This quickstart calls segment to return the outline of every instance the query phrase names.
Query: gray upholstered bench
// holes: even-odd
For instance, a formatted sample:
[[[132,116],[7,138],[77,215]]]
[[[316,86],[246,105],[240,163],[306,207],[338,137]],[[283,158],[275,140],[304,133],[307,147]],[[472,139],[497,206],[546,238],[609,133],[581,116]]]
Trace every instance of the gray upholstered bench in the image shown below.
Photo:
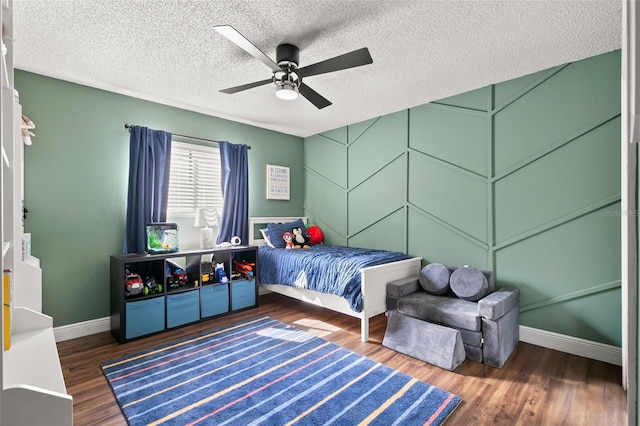
[[[495,291],[492,272],[466,269],[460,272],[465,274],[464,279],[456,281],[456,291],[468,300],[461,299],[449,287],[449,277],[454,277],[453,273],[460,268],[449,268],[433,263],[432,272],[439,266],[437,280],[441,281],[434,290],[434,282],[424,283],[429,272],[424,269],[419,277],[407,278],[387,283],[387,308],[390,314],[383,345],[443,368],[450,366],[455,369],[459,365],[456,345],[452,344],[453,334],[440,328],[450,329],[458,332],[463,343],[466,358],[499,368],[504,364],[515,348],[519,339],[519,290],[504,288]],[[439,359],[444,355],[452,357],[445,360]],[[479,279],[478,272],[483,275],[485,279]],[[439,329],[424,325],[438,325]],[[433,344],[443,346],[438,348],[432,348]],[[446,268],[448,274],[441,268]],[[434,279],[433,273],[429,279]]]

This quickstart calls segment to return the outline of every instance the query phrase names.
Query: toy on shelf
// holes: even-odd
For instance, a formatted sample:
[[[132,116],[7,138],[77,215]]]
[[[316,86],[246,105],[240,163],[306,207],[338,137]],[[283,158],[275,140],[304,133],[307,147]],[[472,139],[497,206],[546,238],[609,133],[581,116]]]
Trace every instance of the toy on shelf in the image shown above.
[[[131,273],[128,269],[125,272],[125,294],[127,297],[140,295],[144,290],[144,285],[139,275],[135,273]]]
[[[254,275],[253,268],[255,267],[255,263],[250,263],[245,260],[240,261],[234,260],[233,262],[235,269],[239,274],[247,279],[251,279]]]
[[[158,284],[155,279],[155,278],[146,276],[144,282],[144,293],[145,295],[157,293],[161,293],[163,289],[162,284]]]
[[[183,269],[178,267],[172,271],[170,276],[167,277],[167,289],[176,289],[180,287],[183,287],[187,285],[188,277],[187,273]]]
[[[185,270],[184,270],[180,268],[174,271],[172,275],[175,279],[181,283],[181,285],[186,285],[188,280],[188,276]]]
[[[228,279],[224,268],[224,263],[216,263],[215,272],[215,274],[216,282],[221,283],[228,283]]]
[[[212,262],[208,261],[202,261],[201,264],[201,280],[203,284],[213,280],[214,276],[213,271],[213,266]]]

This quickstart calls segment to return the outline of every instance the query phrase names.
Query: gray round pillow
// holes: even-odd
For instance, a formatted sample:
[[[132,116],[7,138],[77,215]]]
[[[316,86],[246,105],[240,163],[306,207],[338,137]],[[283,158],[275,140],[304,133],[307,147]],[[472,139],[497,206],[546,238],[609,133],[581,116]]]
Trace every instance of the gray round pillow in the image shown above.
[[[449,284],[450,272],[444,265],[436,263],[432,263],[422,268],[419,278],[419,282],[422,288],[427,292],[434,295],[443,295],[449,291]]]
[[[450,281],[450,286],[453,292],[461,299],[475,302],[486,296],[489,292],[489,284],[485,275],[479,269],[469,266],[465,266],[457,269],[451,274]]]

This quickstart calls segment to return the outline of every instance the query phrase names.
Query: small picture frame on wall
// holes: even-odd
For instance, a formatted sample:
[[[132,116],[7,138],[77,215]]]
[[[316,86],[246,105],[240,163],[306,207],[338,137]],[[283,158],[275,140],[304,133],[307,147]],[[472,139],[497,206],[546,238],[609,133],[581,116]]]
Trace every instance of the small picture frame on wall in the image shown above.
[[[273,165],[267,164],[266,183],[266,198],[274,200],[290,200],[290,171],[289,167]]]

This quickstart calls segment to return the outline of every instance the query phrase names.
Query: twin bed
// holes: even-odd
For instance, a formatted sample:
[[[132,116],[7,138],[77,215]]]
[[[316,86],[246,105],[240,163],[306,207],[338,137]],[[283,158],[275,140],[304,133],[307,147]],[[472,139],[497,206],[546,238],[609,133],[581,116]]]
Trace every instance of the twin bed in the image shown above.
[[[361,338],[364,343],[369,339],[369,319],[386,311],[386,283],[394,280],[419,275],[421,267],[421,257],[410,258],[402,253],[324,245],[303,249],[288,250],[283,248],[273,248],[268,246],[259,229],[269,224],[280,224],[293,222],[300,219],[307,224],[307,218],[291,217],[250,217],[249,222],[250,244],[259,246],[258,254],[260,286],[264,289],[361,319]]]

